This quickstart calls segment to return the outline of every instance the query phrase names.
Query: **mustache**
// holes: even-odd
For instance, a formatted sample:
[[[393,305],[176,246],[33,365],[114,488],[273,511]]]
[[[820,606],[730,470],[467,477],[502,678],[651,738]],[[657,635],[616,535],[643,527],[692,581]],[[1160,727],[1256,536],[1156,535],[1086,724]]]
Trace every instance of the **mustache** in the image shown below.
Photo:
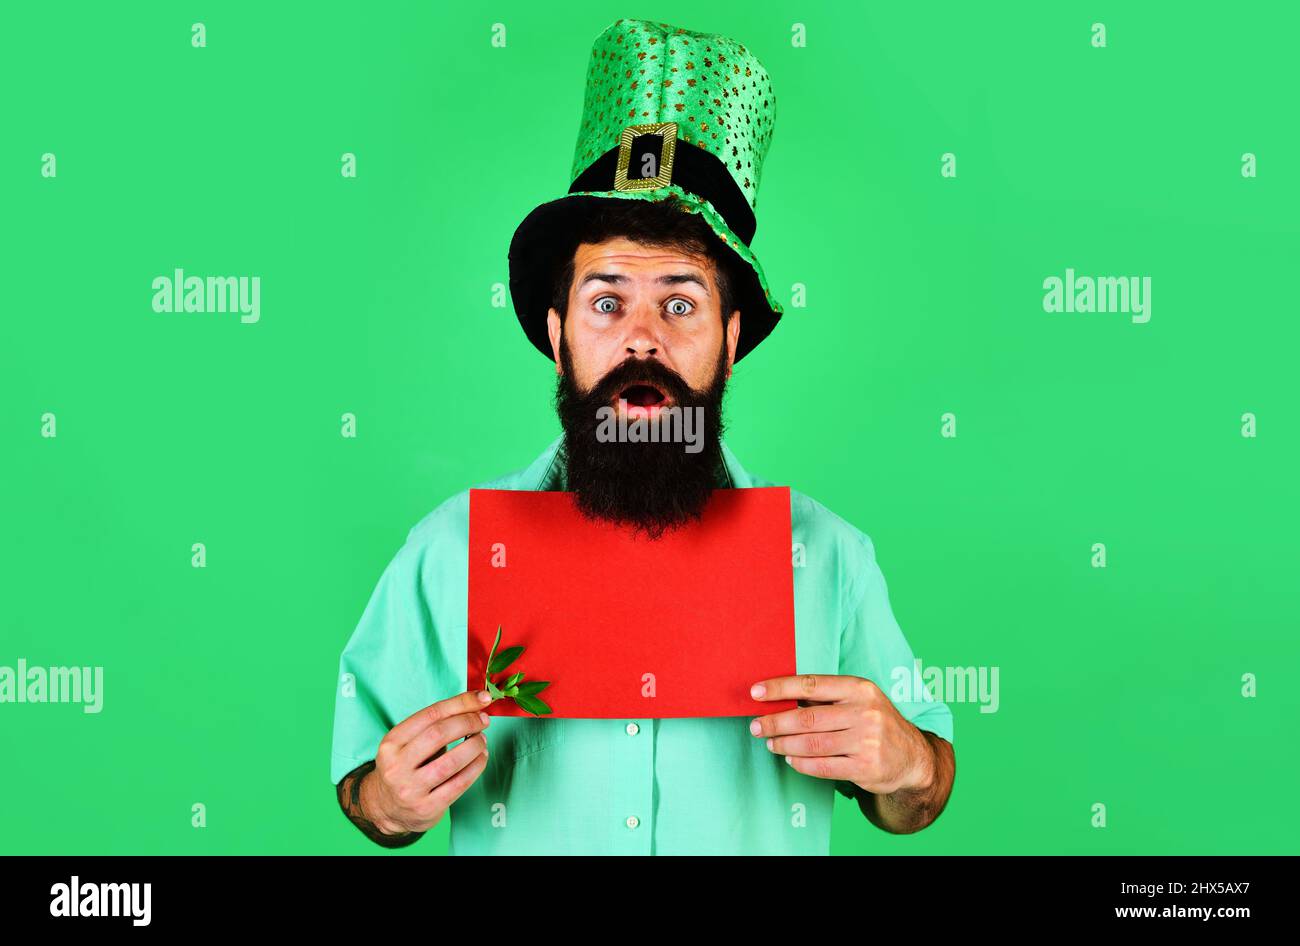
[[[583,399],[589,403],[607,404],[613,401],[621,392],[634,385],[651,385],[657,387],[677,404],[682,404],[708,393],[707,391],[695,391],[677,372],[655,359],[641,359],[630,356],[608,372],[587,391],[582,393]]]

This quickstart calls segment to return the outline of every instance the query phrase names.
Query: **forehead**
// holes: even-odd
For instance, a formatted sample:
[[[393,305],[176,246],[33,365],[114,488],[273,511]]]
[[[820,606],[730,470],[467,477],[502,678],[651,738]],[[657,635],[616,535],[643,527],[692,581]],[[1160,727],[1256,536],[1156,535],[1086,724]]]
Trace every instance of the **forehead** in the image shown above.
[[[711,285],[714,274],[714,263],[708,256],[677,247],[646,246],[621,237],[594,244],[580,243],[574,254],[575,287],[581,285],[584,276],[596,272],[617,272],[634,279],[653,279],[663,273],[676,272],[692,272],[703,277]]]

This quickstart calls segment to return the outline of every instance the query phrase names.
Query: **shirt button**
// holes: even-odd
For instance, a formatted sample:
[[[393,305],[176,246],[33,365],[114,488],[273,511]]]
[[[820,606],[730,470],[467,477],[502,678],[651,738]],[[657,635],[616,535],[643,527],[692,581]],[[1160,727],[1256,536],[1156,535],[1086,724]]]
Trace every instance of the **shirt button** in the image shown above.
[[[639,725],[634,722],[629,722],[624,729],[629,736],[636,736],[639,732]]]
[[[640,822],[638,817],[634,815],[629,815],[626,820],[626,824],[629,829],[633,829],[637,828]]]

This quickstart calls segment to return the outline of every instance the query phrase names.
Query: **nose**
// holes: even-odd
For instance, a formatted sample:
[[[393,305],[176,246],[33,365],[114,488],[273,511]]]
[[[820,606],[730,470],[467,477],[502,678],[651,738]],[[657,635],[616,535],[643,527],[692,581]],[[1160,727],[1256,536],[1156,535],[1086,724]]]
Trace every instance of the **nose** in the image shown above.
[[[660,333],[661,325],[653,305],[643,300],[638,300],[625,322],[627,333],[625,339],[625,347],[628,355],[640,358],[657,356],[663,347]]]

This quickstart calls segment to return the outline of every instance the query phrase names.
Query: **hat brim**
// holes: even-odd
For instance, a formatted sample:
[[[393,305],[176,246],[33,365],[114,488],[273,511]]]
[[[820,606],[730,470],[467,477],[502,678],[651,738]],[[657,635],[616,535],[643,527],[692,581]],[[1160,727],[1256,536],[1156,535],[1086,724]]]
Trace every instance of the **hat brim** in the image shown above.
[[[773,297],[757,257],[729,228],[708,202],[672,184],[644,191],[578,191],[536,207],[517,228],[509,249],[509,284],[516,315],[529,341],[549,359],[553,358],[547,327],[547,314],[551,305],[552,282],[558,267],[568,261],[562,255],[573,250],[571,236],[600,203],[612,199],[662,200],[675,194],[690,212],[699,212],[735,258],[740,285],[733,287],[737,306],[741,311],[741,328],[734,360],[738,362],[771,333],[783,312]]]

